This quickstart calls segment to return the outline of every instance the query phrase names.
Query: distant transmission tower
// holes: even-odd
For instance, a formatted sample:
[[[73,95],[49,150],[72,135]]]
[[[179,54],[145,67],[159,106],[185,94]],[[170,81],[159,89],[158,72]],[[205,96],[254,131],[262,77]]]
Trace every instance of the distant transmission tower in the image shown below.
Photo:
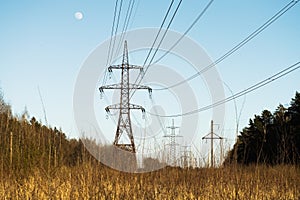
[[[182,151],[183,155],[181,157],[181,166],[184,168],[188,168],[197,166],[196,165],[196,160],[191,150],[191,146],[185,145],[184,146],[180,146],[185,150]]]
[[[211,132],[206,135],[203,138],[202,136],[202,140],[206,139],[210,139],[211,141],[211,151],[210,155],[211,157],[210,162],[212,169],[214,166],[214,156],[213,147],[214,149],[213,144],[213,140],[218,139],[222,140],[224,138],[219,136],[213,132],[213,126],[214,124],[212,119],[211,122]]]
[[[180,145],[177,143],[176,142],[176,137],[181,137],[183,136],[177,135],[176,136],[175,129],[180,128],[175,126],[174,125],[174,119],[172,119],[172,126],[168,126],[167,128],[171,129],[171,134],[163,136],[165,137],[169,137],[170,139],[170,144],[169,142],[170,148],[170,155],[169,153],[171,160],[171,165],[175,166],[176,164],[176,146]]]
[[[99,88],[100,93],[104,93],[104,89],[118,89],[121,91],[120,96],[120,103],[112,105],[110,105],[105,108],[106,112],[110,112],[110,109],[115,109],[119,110],[119,116],[117,128],[113,144],[117,147],[121,149],[132,153],[136,153],[136,149],[134,141],[130,116],[130,109],[140,109],[144,114],[145,110],[142,106],[133,104],[130,103],[130,90],[143,89],[148,89],[150,96],[153,90],[149,87],[130,83],[129,80],[129,71],[132,69],[139,69],[141,74],[143,71],[143,67],[134,65],[129,65],[128,52],[127,45],[127,41],[125,41],[124,47],[122,65],[113,65],[108,67],[108,71],[112,73],[112,69],[121,69],[121,83],[103,86]],[[120,140],[121,136],[129,138],[129,142],[121,142]]]

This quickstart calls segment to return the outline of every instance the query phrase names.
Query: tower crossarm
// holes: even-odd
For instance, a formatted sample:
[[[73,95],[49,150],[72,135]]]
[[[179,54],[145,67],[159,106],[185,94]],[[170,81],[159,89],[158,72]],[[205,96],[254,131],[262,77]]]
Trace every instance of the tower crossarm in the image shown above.
[[[201,138],[204,139],[224,139],[224,138],[214,133],[212,135],[214,136],[211,137],[211,133],[209,133],[203,137]]]
[[[122,108],[121,104],[112,104],[114,105],[110,105],[105,108],[106,113],[107,112],[110,112],[110,110],[117,109],[119,110],[124,108],[124,107]],[[144,114],[145,110],[142,106],[133,104],[130,103],[128,108],[125,109],[140,109]]]
[[[130,83],[129,85],[130,89],[147,89],[147,90],[152,92],[152,89],[151,88],[147,86],[134,84]]]
[[[167,126],[166,128],[174,129],[179,128],[181,127],[175,126]]]
[[[119,104],[112,104],[114,105],[110,105],[105,108],[106,113],[107,112],[110,112],[110,110],[119,109],[121,108],[121,105]]]
[[[143,69],[143,67],[142,66],[134,65],[126,65],[121,64],[117,65],[110,65],[112,66],[108,67],[108,71],[111,72],[113,68],[114,69],[120,69],[125,68],[122,66],[126,66],[127,69],[138,69],[142,71]]]
[[[107,85],[99,87],[100,94],[101,93],[105,92],[104,91],[104,89],[123,89],[122,84],[119,83],[115,84]],[[149,93],[149,94],[151,98],[152,92],[152,88],[151,88],[147,86],[135,84],[129,83],[129,89],[147,89]]]
[[[134,104],[129,103],[131,104],[129,104],[129,109],[141,109],[141,110],[144,114],[145,110],[142,106]]]
[[[122,87],[123,86],[119,83],[117,84],[115,84],[107,85],[99,87],[99,90],[102,94],[104,91],[104,89],[121,89]]]
[[[103,92],[104,89],[123,89],[124,85],[122,88],[122,84],[118,83],[116,84],[107,85],[99,87],[99,91],[102,92]],[[151,91],[152,93],[152,89],[150,87],[142,85],[133,84],[129,83],[129,89],[146,89],[150,92]]]

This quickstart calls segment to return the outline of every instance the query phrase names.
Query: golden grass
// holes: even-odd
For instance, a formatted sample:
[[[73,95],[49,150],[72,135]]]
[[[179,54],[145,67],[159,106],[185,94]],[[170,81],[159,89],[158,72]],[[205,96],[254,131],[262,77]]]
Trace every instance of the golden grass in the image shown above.
[[[36,169],[33,174],[25,178],[3,176],[0,182],[0,195],[1,199],[18,199],[22,200],[29,199],[132,199],[195,199],[272,199],[276,200],[285,199],[300,199],[300,169],[294,166],[280,166],[270,167],[264,166],[234,167],[234,166],[216,169],[192,169],[166,168],[156,172],[141,174],[129,174],[116,171],[100,166],[83,165],[77,167],[69,168],[63,167],[55,169],[48,173],[42,170]]]

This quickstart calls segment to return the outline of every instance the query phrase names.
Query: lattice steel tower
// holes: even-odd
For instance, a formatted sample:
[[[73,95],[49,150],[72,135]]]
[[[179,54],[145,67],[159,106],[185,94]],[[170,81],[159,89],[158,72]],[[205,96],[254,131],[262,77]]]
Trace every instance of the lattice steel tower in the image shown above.
[[[170,138],[170,144],[169,142],[170,148],[170,164],[174,166],[176,166],[176,146],[180,146],[178,145],[180,144],[176,143],[176,137],[183,137],[180,135],[176,135],[175,130],[176,129],[181,128],[174,125],[174,119],[172,119],[172,126],[168,126],[167,128],[171,129],[171,133],[168,135],[163,136],[166,137]]]
[[[125,41],[124,46],[123,57],[121,65],[113,65],[107,68],[110,73],[114,69],[121,69],[121,83],[103,86],[99,88],[100,93],[104,93],[104,89],[120,89],[120,103],[112,105],[110,105],[105,108],[106,112],[110,112],[110,109],[115,109],[119,110],[119,115],[117,128],[113,144],[118,147],[124,150],[128,151],[132,153],[136,153],[136,151],[133,134],[130,116],[130,109],[140,109],[144,114],[145,110],[142,106],[133,104],[130,103],[130,91],[138,89],[147,89],[151,96],[152,90],[150,87],[130,83],[129,80],[130,77],[128,72],[132,69],[139,69],[141,74],[143,71],[143,67],[135,65],[129,65],[128,51],[127,46],[127,41]],[[122,135],[127,136],[130,142],[121,142],[120,139]]]

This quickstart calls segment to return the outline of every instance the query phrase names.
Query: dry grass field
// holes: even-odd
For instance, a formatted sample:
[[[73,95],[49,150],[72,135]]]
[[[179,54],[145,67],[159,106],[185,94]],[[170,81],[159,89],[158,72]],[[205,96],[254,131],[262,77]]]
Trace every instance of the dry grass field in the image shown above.
[[[82,199],[119,199],[123,200],[160,199],[166,200],[187,199],[209,199],[216,200],[220,199],[271,200],[300,200],[300,93],[297,92],[288,109],[280,105],[274,113],[264,109],[261,115],[255,115],[254,119],[249,119],[249,125],[241,131],[234,146],[226,155],[223,167],[217,168],[195,168],[195,169],[168,167],[150,173],[128,173],[117,171],[102,165],[85,149],[85,144],[90,144],[97,153],[109,152],[113,155],[105,153],[108,159],[114,159],[118,165],[119,157],[111,151],[110,146],[97,145],[96,140],[87,138],[75,139],[69,139],[61,129],[49,127],[44,125],[33,117],[29,119],[26,112],[20,116],[14,116],[10,106],[4,102],[0,91],[0,105],[5,108],[0,114],[0,200],[4,199],[17,200],[69,199],[73,200]],[[153,162],[143,162],[145,169],[152,166]],[[161,161],[161,163],[167,163],[166,159]],[[122,162],[122,167],[127,165]]]
[[[155,172],[140,174],[132,174],[115,171],[102,166],[81,165],[76,167],[70,168],[62,167],[46,172],[37,168],[29,177],[16,177],[12,175],[2,174],[0,182],[0,195],[1,199],[14,199],[18,200],[33,199],[129,199],[168,199],[172,200],[177,199],[271,199],[277,200],[284,199],[300,199],[300,169],[294,166],[278,166],[272,167],[262,166],[258,166],[239,167],[235,166],[212,169],[188,169],[172,168],[168,167]]]

